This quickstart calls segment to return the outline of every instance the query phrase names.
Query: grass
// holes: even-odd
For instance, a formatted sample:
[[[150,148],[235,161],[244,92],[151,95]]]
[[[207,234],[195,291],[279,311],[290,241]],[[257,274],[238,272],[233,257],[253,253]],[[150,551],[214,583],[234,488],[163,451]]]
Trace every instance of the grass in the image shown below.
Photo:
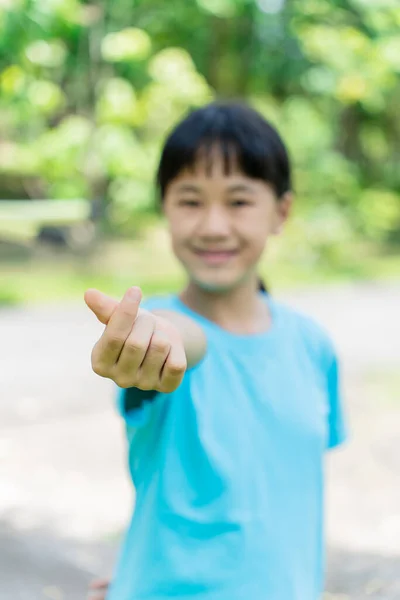
[[[113,296],[120,297],[130,285],[140,285],[145,295],[177,291],[185,281],[184,274],[171,252],[166,232],[159,228],[153,228],[143,240],[136,242],[126,242],[122,241],[104,244],[89,258],[73,258],[69,256],[58,256],[50,255],[0,264],[0,304],[5,305],[24,303],[45,303],[69,301],[81,301],[84,290],[90,287],[96,287]],[[260,274],[272,289],[279,290],[309,286],[331,285],[359,281],[399,280],[400,268],[400,255],[379,255],[355,247],[345,255],[345,260],[333,262],[320,260],[313,261],[301,260],[297,255],[285,256],[279,248],[272,248],[260,267]]]

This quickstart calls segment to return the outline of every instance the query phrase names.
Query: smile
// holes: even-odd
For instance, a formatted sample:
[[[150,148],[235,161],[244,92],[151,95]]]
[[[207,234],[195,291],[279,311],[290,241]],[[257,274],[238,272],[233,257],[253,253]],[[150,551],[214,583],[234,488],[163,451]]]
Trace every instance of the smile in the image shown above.
[[[238,254],[238,250],[201,250],[195,249],[194,251],[196,255],[200,257],[206,264],[213,265],[217,265],[224,264]]]

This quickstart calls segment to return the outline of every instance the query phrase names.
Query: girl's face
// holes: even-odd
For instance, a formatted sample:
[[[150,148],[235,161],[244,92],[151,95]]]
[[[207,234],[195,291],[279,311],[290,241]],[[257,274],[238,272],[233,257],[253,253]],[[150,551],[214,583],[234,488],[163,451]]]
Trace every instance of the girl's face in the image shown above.
[[[224,171],[223,159],[217,151],[213,157],[211,170],[207,171],[205,160],[199,160],[194,170],[183,171],[168,185],[164,200],[164,209],[171,235],[173,250],[188,273],[191,280],[202,288],[211,291],[227,291],[236,287],[251,278],[255,277],[257,265],[269,236],[279,233],[288,215],[291,203],[290,193],[278,200],[271,186],[259,180],[251,179],[237,170],[233,170],[227,175]]]

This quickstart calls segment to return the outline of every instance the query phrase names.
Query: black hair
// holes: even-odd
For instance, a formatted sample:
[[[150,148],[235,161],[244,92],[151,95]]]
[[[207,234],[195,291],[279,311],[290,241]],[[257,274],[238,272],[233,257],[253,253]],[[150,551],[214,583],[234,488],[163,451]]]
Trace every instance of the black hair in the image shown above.
[[[207,168],[211,169],[213,149],[217,148],[223,155],[225,173],[229,174],[234,168],[238,168],[248,177],[261,180],[271,185],[279,199],[292,188],[290,160],[285,146],[276,129],[255,110],[242,103],[223,102],[210,104],[192,112],[174,128],[168,137],[163,148],[157,174],[157,184],[162,202],[169,184],[186,168],[193,169],[200,153],[204,153],[207,163]],[[260,289],[267,291],[261,281]]]
[[[210,165],[212,158],[212,149],[217,146],[221,151],[224,158],[225,171],[228,174],[232,168],[232,159],[235,159],[240,170],[250,178],[260,179],[272,185],[279,199],[291,189],[291,170],[289,157],[285,146],[276,129],[257,112],[245,104],[235,103],[213,103],[192,112],[174,128],[166,140],[157,172],[157,184],[163,201],[168,184],[184,169],[194,167],[200,151],[204,150],[208,156]]]

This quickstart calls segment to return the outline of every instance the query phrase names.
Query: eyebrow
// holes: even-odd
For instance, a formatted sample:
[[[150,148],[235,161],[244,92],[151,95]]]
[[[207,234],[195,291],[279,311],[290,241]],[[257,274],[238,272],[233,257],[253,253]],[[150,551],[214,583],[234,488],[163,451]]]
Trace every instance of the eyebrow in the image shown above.
[[[244,184],[234,184],[228,187],[228,192],[249,192],[254,193],[254,190],[252,186]],[[200,188],[195,185],[191,184],[182,184],[177,187],[176,191],[181,192],[188,192],[201,193]]]
[[[181,192],[189,192],[200,193],[200,189],[196,186],[191,184],[182,184],[176,188],[176,191]]]
[[[254,190],[252,186],[244,184],[235,184],[233,185],[228,187],[228,191],[231,192],[249,192],[254,193]]]

